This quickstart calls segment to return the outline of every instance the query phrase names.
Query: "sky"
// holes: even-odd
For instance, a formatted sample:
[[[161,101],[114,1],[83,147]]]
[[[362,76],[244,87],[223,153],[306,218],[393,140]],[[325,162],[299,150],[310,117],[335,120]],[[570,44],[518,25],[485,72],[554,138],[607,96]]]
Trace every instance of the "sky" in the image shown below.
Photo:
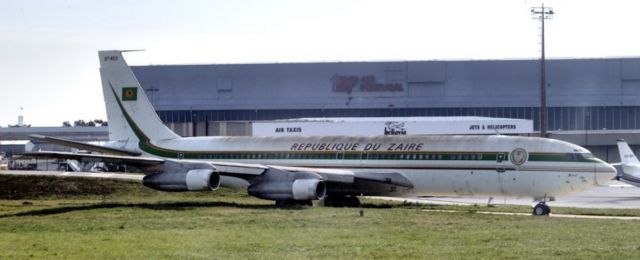
[[[536,58],[540,56],[539,21],[532,19],[530,8],[541,5],[542,1],[506,0],[398,0],[394,1],[364,0],[246,0],[224,1],[114,0],[110,1],[66,0],[39,1],[33,0],[0,0],[0,127],[16,124],[18,114],[23,113],[26,123],[35,126],[61,126],[63,121],[107,119],[101,91],[97,51],[116,49],[145,49],[144,52],[126,53],[125,57],[130,65],[345,61],[500,59]],[[640,1],[548,0],[544,4],[554,9],[555,17],[546,23],[546,56],[550,58],[640,57],[640,34],[636,32],[640,22]]]

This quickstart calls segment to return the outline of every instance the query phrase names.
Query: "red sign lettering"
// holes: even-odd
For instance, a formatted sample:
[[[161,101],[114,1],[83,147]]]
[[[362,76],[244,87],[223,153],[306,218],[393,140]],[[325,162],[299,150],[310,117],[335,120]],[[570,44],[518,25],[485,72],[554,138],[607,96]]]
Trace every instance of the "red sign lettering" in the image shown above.
[[[355,90],[363,92],[389,92],[404,91],[403,83],[378,83],[374,75],[365,75],[360,77],[352,75],[341,75],[337,74],[332,77],[333,89],[334,92],[338,92],[351,93]]]

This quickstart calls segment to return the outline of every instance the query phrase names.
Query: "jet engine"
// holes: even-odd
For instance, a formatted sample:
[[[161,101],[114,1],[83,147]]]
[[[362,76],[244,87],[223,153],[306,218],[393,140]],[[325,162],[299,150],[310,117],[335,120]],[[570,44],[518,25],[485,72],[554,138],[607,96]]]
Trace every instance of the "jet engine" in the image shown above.
[[[215,173],[213,169],[193,169],[186,172],[170,173],[172,172],[165,172],[148,175],[143,178],[143,185],[150,188],[163,191],[195,191],[216,190],[220,185],[220,177],[218,173]]]
[[[248,193],[253,196],[264,199],[280,201],[306,201],[323,199],[326,194],[326,185],[318,174],[311,172],[290,172],[272,168],[263,174],[263,179],[249,186]]]
[[[294,181],[292,185],[292,192],[294,200],[315,200],[324,198],[326,194],[326,184],[318,179],[300,179]]]

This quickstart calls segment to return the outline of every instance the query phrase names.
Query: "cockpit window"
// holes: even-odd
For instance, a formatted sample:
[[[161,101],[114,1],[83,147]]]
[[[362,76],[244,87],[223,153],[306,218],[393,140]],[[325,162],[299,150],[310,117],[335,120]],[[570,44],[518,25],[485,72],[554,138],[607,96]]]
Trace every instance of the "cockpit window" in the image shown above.
[[[582,157],[586,159],[592,159],[596,157],[591,153],[581,153]]]
[[[595,158],[595,156],[591,153],[567,153],[565,156],[568,161],[582,161],[582,160]]]

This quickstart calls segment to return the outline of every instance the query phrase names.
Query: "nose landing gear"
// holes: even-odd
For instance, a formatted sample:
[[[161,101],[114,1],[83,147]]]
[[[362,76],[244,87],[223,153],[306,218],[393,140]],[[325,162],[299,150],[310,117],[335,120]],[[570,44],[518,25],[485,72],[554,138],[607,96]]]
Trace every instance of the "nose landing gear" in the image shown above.
[[[543,201],[538,203],[533,207],[532,215],[537,216],[547,216],[550,214],[551,210],[549,206]]]

